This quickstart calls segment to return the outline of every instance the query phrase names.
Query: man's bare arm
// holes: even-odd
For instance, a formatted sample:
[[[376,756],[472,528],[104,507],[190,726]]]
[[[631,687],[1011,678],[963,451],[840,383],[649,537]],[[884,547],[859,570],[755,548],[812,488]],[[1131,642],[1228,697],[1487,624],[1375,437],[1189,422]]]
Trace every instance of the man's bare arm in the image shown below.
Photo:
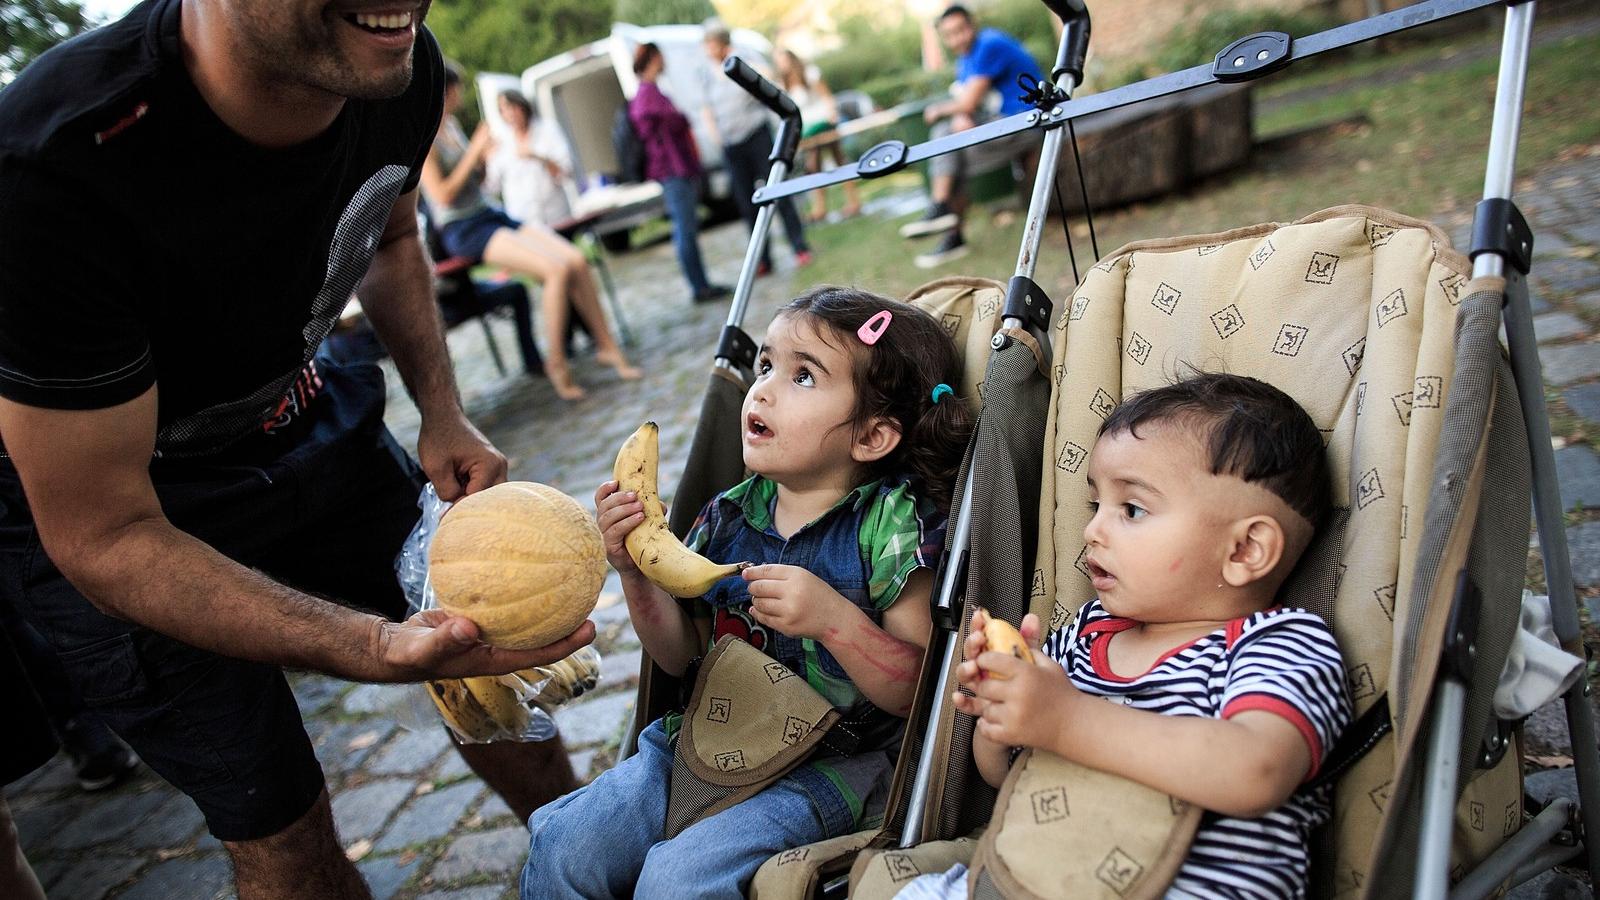
[[[417,196],[414,190],[395,202],[379,248],[358,292],[364,310],[391,356],[422,417],[418,443],[419,462],[441,497],[448,502],[506,480],[506,461],[463,415],[431,278],[431,267],[416,227]]]
[[[289,589],[237,563],[172,525],[164,515],[148,471],[156,434],[157,391],[153,387],[138,398],[115,407],[91,411],[39,409],[0,399],[0,432],[21,478],[44,549],[65,577],[101,610],[218,654],[287,666],[309,668],[357,680],[398,681],[426,677],[504,672],[563,657],[592,638],[591,625],[559,644],[523,653],[494,650],[478,642],[476,626],[466,619],[434,613],[425,622],[393,623]]]

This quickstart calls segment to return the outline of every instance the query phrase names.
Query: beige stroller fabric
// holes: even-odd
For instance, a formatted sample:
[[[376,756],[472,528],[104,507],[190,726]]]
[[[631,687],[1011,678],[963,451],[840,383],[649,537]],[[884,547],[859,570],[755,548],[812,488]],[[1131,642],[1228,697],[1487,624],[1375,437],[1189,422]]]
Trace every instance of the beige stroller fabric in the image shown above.
[[[1144,786],[1079,765],[1047,752],[1029,750],[1014,764],[1001,789],[990,827],[978,845],[969,875],[970,896],[975,899],[1040,900],[1062,897],[1102,900],[1153,900],[1162,896],[1188,853],[1203,812],[1200,808]]]
[[[1432,225],[1374,208],[1349,206],[1326,210],[1289,225],[1261,225],[1209,236],[1131,243],[1108,256],[1087,274],[1057,326],[1056,388],[1045,438],[1052,457],[1041,504],[1041,540],[1032,609],[1059,628],[1093,595],[1082,561],[1089,500],[1084,466],[1103,418],[1123,396],[1179,379],[1193,369],[1252,375],[1279,386],[1303,405],[1325,435],[1334,479],[1335,512],[1285,589],[1285,603],[1314,610],[1331,622],[1346,658],[1348,685],[1358,716],[1388,691],[1401,739],[1415,735],[1417,723],[1404,717],[1421,711],[1431,689],[1438,648],[1395,637],[1419,632],[1417,596],[1437,593],[1438,584],[1416,582],[1418,554],[1457,357],[1456,308],[1467,295],[1469,264]],[[1317,885],[1334,893],[1374,892],[1370,854],[1388,806],[1397,766],[1393,738],[1386,738],[1337,784],[1330,870],[1316,873]],[[1520,786],[1513,760],[1478,783],[1463,804],[1464,836],[1490,818],[1520,824]],[[1457,841],[1464,858],[1476,859],[1503,836],[1497,832],[1491,841]],[[1463,509],[1464,533],[1471,534],[1472,509]]]

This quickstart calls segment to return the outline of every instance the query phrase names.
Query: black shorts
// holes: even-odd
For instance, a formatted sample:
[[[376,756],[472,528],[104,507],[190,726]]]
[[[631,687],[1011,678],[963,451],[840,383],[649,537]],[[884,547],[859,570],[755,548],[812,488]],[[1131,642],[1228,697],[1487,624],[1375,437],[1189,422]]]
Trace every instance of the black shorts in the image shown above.
[[[272,836],[302,816],[319,796],[325,782],[285,677],[278,667],[219,656],[100,612],[63,578],[41,548],[12,467],[0,463],[0,595],[8,596],[54,647],[81,698],[161,776],[193,798],[219,840],[240,841]],[[169,520],[231,558],[302,590],[397,619],[408,611],[393,572],[394,557],[418,518],[417,497],[424,480],[419,469],[382,425],[383,379],[376,366],[324,370],[325,391],[289,435],[264,435],[204,461],[155,460],[150,470]]]

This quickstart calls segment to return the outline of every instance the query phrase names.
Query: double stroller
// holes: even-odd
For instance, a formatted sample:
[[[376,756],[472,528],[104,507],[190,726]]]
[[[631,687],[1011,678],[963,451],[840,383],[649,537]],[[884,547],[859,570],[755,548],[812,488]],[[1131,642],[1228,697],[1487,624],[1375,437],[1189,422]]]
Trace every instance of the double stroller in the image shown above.
[[[1312,892],[1320,896],[1487,897],[1566,862],[1600,876],[1600,762],[1585,678],[1564,695],[1581,801],[1537,804],[1523,796],[1519,721],[1501,721],[1491,702],[1519,625],[1532,501],[1557,637],[1567,651],[1583,655],[1528,297],[1532,233],[1509,197],[1535,3],[1432,0],[1304,38],[1273,32],[1244,36],[1218,52],[1215,62],[1077,100],[1090,18],[1081,0],[1045,0],[1065,24],[1050,83],[1031,93],[1036,109],[917,146],[885,141],[850,166],[785,181],[801,126],[794,103],[734,58],[724,70],[783,119],[728,321],[722,333],[688,464],[672,505],[672,526],[681,536],[709,497],[743,478],[738,419],[757,348],[740,327],[775,200],[845,180],[878,177],[930,157],[1031,128],[1045,133],[1016,269],[1010,281],[946,277],[908,297],[944,323],[966,355],[960,396],[980,414],[958,484],[933,599],[935,625],[881,825],[777,856],[762,866],[749,890],[751,898],[890,897],[912,878],[982,854],[991,862],[975,881],[976,897],[1154,897],[1166,891],[1173,852],[1147,834],[1152,809],[1138,785],[1100,776],[1094,838],[1042,854],[982,837],[1028,809],[997,805],[970,761],[971,720],[948,703],[973,603],[1015,624],[1027,611],[1060,628],[1091,595],[1081,535],[1089,514],[1083,466],[1102,419],[1123,396],[1165,383],[1191,368],[1251,375],[1281,387],[1308,411],[1326,438],[1336,510],[1284,588],[1284,603],[1318,612],[1333,628],[1344,654],[1355,718],[1317,775],[1333,784],[1333,817],[1313,842]],[[1294,222],[1128,244],[1102,257],[1059,305],[1032,279],[1055,178],[1075,118],[1212,83],[1250,81],[1306,57],[1459,14],[1503,6],[1506,24],[1484,194],[1465,255],[1431,224],[1369,206],[1335,206]],[[672,706],[679,688],[645,658],[634,732]],[[1069,871],[1040,855],[1076,857]]]

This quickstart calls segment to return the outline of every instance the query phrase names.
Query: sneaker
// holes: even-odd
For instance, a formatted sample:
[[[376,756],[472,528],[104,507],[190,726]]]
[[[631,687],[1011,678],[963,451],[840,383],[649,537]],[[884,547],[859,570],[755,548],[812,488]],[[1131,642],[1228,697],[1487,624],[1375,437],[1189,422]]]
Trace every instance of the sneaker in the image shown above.
[[[772,270],[771,262],[763,261],[758,263],[758,266],[756,270],[756,277],[758,278],[765,277],[771,274]]]
[[[704,303],[713,302],[725,299],[733,294],[733,289],[727,285],[709,285],[705,291],[695,294],[692,299],[694,303]]]
[[[917,267],[925,269],[933,268],[966,255],[969,249],[960,231],[951,231],[946,234],[933,251],[915,256],[914,263]]]
[[[810,265],[814,260],[813,252],[807,250],[800,251],[795,254],[796,263],[797,267],[805,267]]]
[[[104,790],[119,783],[136,771],[141,763],[133,751],[105,726],[98,721],[77,717],[68,721],[62,730],[61,743],[69,758],[80,788],[87,792]]]
[[[899,232],[902,237],[915,237],[948,231],[958,225],[960,218],[943,203],[935,202],[923,217],[901,226]]]

